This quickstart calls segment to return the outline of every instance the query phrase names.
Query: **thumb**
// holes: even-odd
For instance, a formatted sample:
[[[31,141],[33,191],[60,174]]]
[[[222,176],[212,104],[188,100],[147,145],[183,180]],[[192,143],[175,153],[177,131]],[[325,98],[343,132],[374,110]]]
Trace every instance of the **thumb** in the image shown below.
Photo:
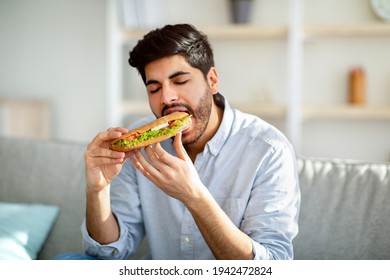
[[[182,133],[180,132],[178,133],[177,133],[174,139],[174,147],[177,154],[180,159],[185,160],[185,161],[190,160],[188,155],[182,143]]]

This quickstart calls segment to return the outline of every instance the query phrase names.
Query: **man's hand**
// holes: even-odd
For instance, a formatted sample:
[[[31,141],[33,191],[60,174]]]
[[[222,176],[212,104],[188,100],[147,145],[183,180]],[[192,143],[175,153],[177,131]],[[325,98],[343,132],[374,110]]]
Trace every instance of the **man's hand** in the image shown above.
[[[86,173],[87,186],[93,191],[99,191],[106,187],[111,181],[120,171],[126,159],[133,155],[133,151],[125,153],[126,152],[120,152],[109,150],[109,142],[114,139],[115,139],[128,132],[128,130],[124,128],[111,128],[106,131],[99,133],[88,146],[85,153]]]
[[[135,152],[136,157],[132,157],[131,160],[135,167],[147,178],[168,195],[181,201],[185,204],[195,199],[200,197],[203,189],[205,188],[201,181],[195,168],[191,160],[187,154],[181,142],[181,132],[175,136],[174,145],[178,158],[168,153],[161,147],[160,143],[145,148],[146,159],[140,150]]]
[[[158,187],[168,195],[177,199],[184,203],[191,213],[200,231],[209,247],[217,259],[253,259],[251,239],[246,234],[236,227],[225,213],[220,207],[207,189],[200,180],[199,176],[192,162],[184,148],[181,142],[181,134],[175,136],[174,145],[178,157],[173,156],[168,153],[158,143],[153,147],[145,147],[146,157],[139,151],[135,152],[136,157],[131,158],[132,162],[138,170]]]

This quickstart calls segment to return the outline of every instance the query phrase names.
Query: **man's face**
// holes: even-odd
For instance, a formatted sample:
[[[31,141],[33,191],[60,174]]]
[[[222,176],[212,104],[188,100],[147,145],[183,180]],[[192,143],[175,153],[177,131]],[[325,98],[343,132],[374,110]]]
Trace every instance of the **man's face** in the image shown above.
[[[175,55],[152,62],[145,66],[146,84],[150,107],[157,118],[177,111],[183,111],[193,115],[192,120],[192,125],[182,133],[182,140],[184,145],[195,143],[202,135],[206,129],[209,121],[213,99],[211,90],[201,71],[189,65],[183,56]]]

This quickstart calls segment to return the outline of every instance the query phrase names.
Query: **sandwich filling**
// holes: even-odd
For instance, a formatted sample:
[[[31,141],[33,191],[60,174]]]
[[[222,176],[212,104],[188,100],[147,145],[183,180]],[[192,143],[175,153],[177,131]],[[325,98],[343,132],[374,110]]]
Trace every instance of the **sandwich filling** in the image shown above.
[[[121,139],[114,143],[116,146],[127,147],[133,147],[140,143],[147,141],[160,136],[167,135],[173,136],[185,125],[187,120],[192,116],[190,115],[178,120],[174,120],[160,125],[157,127],[148,130],[141,134],[140,133],[136,133],[130,136],[125,139]]]

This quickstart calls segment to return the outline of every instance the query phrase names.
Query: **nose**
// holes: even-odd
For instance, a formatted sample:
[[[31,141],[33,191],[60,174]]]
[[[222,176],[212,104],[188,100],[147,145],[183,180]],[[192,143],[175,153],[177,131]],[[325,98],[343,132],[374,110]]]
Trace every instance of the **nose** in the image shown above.
[[[163,86],[161,92],[160,101],[162,105],[166,105],[171,103],[177,101],[178,97],[176,93],[173,89],[168,86]]]

